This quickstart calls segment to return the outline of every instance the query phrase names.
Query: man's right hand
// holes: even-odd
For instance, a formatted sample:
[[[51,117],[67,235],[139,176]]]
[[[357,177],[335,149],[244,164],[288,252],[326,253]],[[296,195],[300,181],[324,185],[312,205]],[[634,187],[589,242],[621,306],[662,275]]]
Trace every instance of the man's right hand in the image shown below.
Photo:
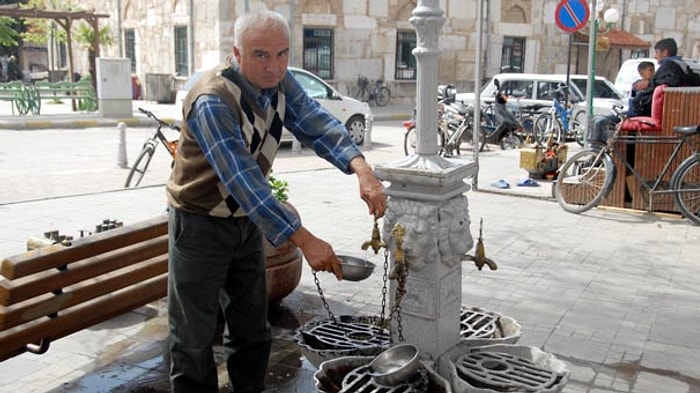
[[[302,227],[289,237],[289,240],[300,248],[307,262],[314,271],[326,271],[334,274],[338,280],[342,280],[342,273],[340,264],[340,260],[335,253],[331,245],[315,236],[302,226]]]

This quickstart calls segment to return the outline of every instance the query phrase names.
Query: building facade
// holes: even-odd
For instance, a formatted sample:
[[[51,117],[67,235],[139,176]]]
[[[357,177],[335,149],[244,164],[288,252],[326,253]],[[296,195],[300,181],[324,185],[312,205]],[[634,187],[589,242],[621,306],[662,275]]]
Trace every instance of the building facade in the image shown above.
[[[416,64],[410,50],[416,46],[416,32],[409,20],[417,4],[417,0],[235,0],[82,0],[81,5],[111,16],[99,23],[109,23],[116,44],[100,48],[103,57],[130,57],[133,74],[143,81],[151,74],[172,75],[176,89],[196,70],[210,67],[223,61],[232,52],[234,20],[248,10],[269,9],[279,12],[288,19],[292,30],[290,64],[315,72],[346,94],[353,95],[359,73],[371,79],[382,79],[388,83],[394,98],[412,100],[415,93]],[[446,18],[440,35],[439,82],[455,84],[459,90],[473,89],[477,61],[481,61],[481,78],[485,79],[499,72],[565,73],[569,64],[571,73],[586,73],[588,44],[586,35],[564,33],[555,25],[554,14],[559,0],[483,0],[482,35],[482,52],[477,54],[477,0],[438,0]],[[596,52],[596,72],[613,79],[619,64],[627,58],[653,54],[653,42],[665,37],[674,37],[679,45],[679,52],[687,57],[700,58],[700,3],[696,0],[614,0],[604,4],[601,11],[614,6],[620,11],[621,19],[613,28],[623,32],[623,39],[613,35],[603,51]],[[88,61],[84,60],[75,67],[84,73]]]

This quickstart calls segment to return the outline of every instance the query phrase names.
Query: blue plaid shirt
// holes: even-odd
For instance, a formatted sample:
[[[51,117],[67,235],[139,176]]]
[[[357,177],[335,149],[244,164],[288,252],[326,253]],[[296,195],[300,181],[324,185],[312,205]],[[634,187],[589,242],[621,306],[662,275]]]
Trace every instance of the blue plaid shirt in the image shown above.
[[[247,215],[260,229],[270,242],[276,246],[282,243],[301,226],[300,220],[273,197],[269,183],[246,145],[239,123],[231,110],[217,95],[202,95],[197,100],[187,120],[188,126],[201,148],[206,158],[228,191]],[[284,125],[301,143],[312,148],[317,154],[347,174],[352,173],[348,163],[354,158],[363,154],[351,140],[343,124],[322,108],[318,102],[308,96],[289,71],[285,79],[286,103]],[[271,97],[277,93],[277,88],[261,90],[257,102],[265,109],[270,105]]]

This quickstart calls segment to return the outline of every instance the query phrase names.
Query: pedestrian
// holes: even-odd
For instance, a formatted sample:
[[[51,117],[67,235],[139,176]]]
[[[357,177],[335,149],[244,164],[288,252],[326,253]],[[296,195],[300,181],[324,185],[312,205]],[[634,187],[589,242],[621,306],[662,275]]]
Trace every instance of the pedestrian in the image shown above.
[[[297,217],[274,198],[267,180],[278,146],[283,127],[287,128],[297,139],[347,174],[354,173],[358,178],[360,195],[375,217],[382,217],[386,207],[384,188],[356,145],[351,141],[344,126],[307,95],[288,69],[290,30],[284,17],[272,11],[260,11],[239,16],[234,25],[233,56],[228,58],[225,64],[205,73],[191,89],[183,102],[183,121],[179,146],[172,173],[166,187],[169,204],[169,264],[168,301],[171,363],[170,374],[172,393],[218,392],[217,370],[211,345],[217,324],[217,313],[221,308],[225,321],[224,344],[227,354],[226,364],[231,387],[235,393],[260,392],[264,390],[264,382],[270,351],[270,332],[268,323],[263,236],[276,246],[288,239],[300,248],[312,270],[330,272],[341,280],[340,262],[331,245],[309,232]]]
[[[640,78],[633,82],[630,92],[630,96],[628,100],[628,110],[627,115],[628,117],[637,116],[636,112],[634,110],[634,98],[638,92],[642,91],[648,88],[654,75],[655,69],[655,63],[648,61],[643,61],[638,64],[637,68]]]

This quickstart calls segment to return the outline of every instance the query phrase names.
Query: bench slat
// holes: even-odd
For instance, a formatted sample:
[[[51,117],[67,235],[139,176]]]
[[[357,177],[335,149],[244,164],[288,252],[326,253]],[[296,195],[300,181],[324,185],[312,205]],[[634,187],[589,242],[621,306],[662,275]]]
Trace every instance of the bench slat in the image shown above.
[[[67,310],[54,319],[46,318],[8,330],[0,332],[0,362],[26,351],[26,344],[37,343],[42,339],[56,340],[78,331],[135,309],[163,297],[163,293],[167,290],[167,273],[120,291],[103,296],[95,300]]]
[[[160,236],[167,233],[167,215],[161,215],[152,219],[131,225],[110,230],[105,232],[97,233],[87,237],[74,240],[71,246],[65,247],[55,245],[38,249],[3,259],[0,274],[9,280],[15,279],[46,270],[54,269],[91,256],[101,254],[136,243],[143,240]]]
[[[168,268],[167,259],[167,254],[150,259],[90,281],[83,282],[67,288],[60,295],[47,295],[33,298],[29,301],[7,307],[0,307],[0,331],[9,329],[42,317],[46,317],[95,298],[102,296],[167,272]],[[164,290],[160,297],[167,295]]]
[[[156,238],[149,239],[138,243],[89,257],[76,262],[67,264],[65,270],[54,269],[12,280],[0,280],[0,305],[8,306],[46,293],[50,293],[80,282],[94,278],[99,276],[163,254],[168,254],[168,235],[164,234]],[[66,253],[73,250],[67,249],[58,254]]]

